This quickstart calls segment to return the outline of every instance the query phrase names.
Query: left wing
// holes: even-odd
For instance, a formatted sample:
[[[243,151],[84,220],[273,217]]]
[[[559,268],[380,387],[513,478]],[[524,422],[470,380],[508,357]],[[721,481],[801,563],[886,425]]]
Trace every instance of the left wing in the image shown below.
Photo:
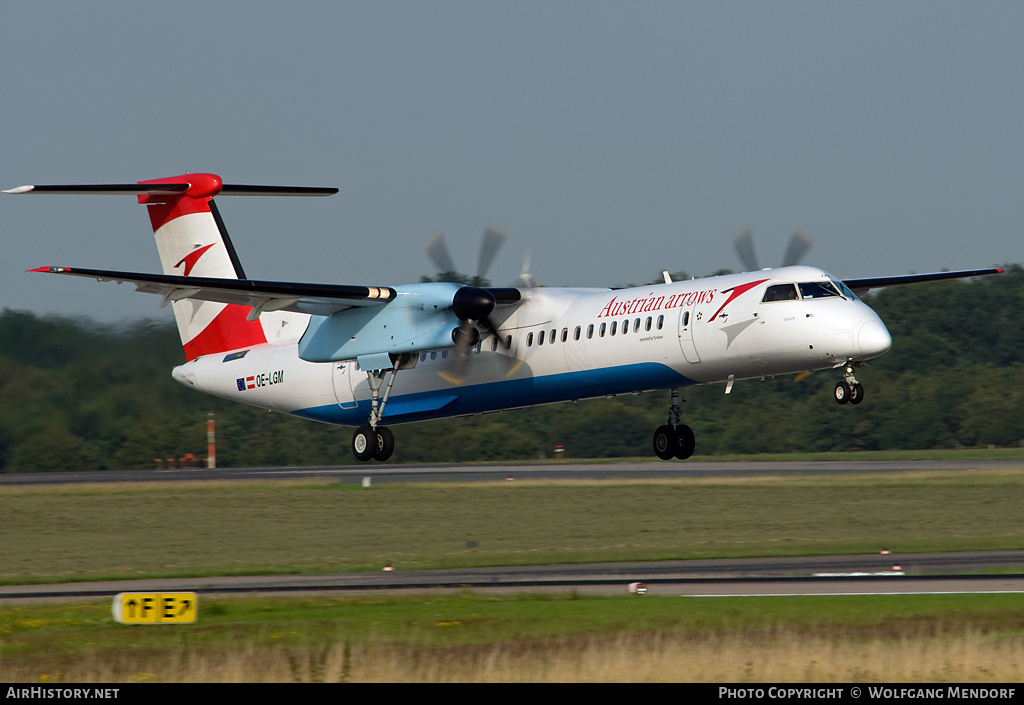
[[[395,298],[396,290],[390,287],[378,287],[281,282],[196,277],[61,267],[41,267],[30,271],[85,277],[103,281],[126,282],[135,284],[137,291],[163,295],[162,307],[173,301],[188,299],[242,305],[253,309],[247,318],[254,321],[262,312],[286,311],[326,316],[351,308],[386,304]]]

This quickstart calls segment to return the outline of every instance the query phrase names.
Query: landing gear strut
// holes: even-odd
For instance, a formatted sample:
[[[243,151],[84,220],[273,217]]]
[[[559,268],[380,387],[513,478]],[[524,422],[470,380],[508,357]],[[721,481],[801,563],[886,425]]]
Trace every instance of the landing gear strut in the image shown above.
[[[417,359],[416,355],[392,355],[392,368],[365,371],[371,391],[371,410],[368,424],[357,428],[352,439],[352,451],[357,460],[366,461],[373,459],[383,462],[389,459],[394,451],[395,443],[394,435],[389,428],[380,424],[387,401],[393,387],[397,373],[401,369],[409,369],[414,367]],[[379,396],[386,372],[390,372],[383,396]]]
[[[680,424],[681,413],[679,389],[674,387],[671,391],[671,403],[668,421],[667,425],[660,426],[655,432],[653,440],[655,455],[664,460],[675,458],[684,460],[692,456],[695,449],[695,439],[692,429],[688,426]],[[682,400],[685,404],[685,395]]]
[[[842,404],[860,404],[864,398],[864,390],[862,385],[856,379],[853,374],[854,366],[851,361],[844,367],[844,380],[836,384],[834,391],[834,397],[837,403]]]

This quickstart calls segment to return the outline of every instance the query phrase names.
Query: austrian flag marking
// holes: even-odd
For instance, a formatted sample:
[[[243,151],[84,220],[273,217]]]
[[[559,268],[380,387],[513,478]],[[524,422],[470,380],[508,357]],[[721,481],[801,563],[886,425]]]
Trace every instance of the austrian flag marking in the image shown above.
[[[236,383],[238,391],[252,390],[258,387],[264,388],[284,383],[284,370],[276,370],[278,371],[263,373],[243,378],[236,378]]]

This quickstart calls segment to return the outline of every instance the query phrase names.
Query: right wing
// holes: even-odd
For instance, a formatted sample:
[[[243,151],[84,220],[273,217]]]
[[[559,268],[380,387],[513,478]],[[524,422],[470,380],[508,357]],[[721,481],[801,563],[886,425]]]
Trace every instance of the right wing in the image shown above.
[[[934,273],[851,279],[842,280],[857,296],[861,296],[871,289],[900,285],[979,276],[992,274],[1003,273],[1004,269],[994,268],[951,271]]]

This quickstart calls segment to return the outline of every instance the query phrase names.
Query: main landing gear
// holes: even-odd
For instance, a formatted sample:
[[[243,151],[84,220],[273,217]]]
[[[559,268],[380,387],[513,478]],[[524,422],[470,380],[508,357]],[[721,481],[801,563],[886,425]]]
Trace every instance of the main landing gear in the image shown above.
[[[388,427],[380,425],[386,403],[394,384],[397,373],[400,369],[409,369],[414,367],[417,359],[415,355],[392,355],[392,367],[387,369],[367,370],[366,372],[371,392],[371,409],[369,423],[356,429],[352,439],[352,451],[357,460],[366,461],[372,459],[383,462],[389,459],[393,453],[395,445],[394,435]],[[379,396],[386,372],[390,372],[383,397]]]
[[[846,365],[844,369],[844,380],[840,382],[835,386],[834,393],[834,397],[837,403],[842,404],[860,404],[864,398],[864,390],[862,385],[856,379],[853,374],[854,366],[852,362]]]
[[[388,427],[378,425],[375,429],[368,425],[358,427],[353,436],[352,443],[353,453],[358,460],[363,461],[374,459],[382,462],[388,460],[393,453],[395,444],[394,435]]]
[[[655,432],[653,440],[655,455],[664,460],[675,458],[684,460],[692,456],[695,449],[695,439],[692,429],[688,426],[680,423],[681,414],[680,399],[678,388],[671,388],[671,405],[667,424],[659,427]]]

